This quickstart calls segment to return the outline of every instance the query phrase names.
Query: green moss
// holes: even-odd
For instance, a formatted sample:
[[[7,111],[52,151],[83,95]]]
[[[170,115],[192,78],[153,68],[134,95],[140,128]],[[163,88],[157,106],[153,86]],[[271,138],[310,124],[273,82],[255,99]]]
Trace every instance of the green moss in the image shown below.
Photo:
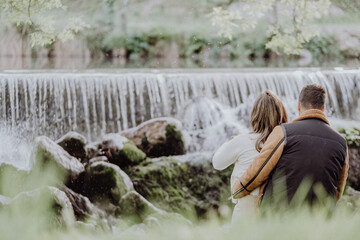
[[[123,178],[116,169],[116,168],[107,163],[97,163],[90,167],[90,177],[87,191],[90,199],[98,201],[100,200],[102,201],[108,199],[114,204],[117,205],[119,202],[121,197],[127,193],[127,188]]]
[[[211,166],[210,162],[204,165],[198,166],[194,166],[187,163],[179,162],[172,158],[168,157],[164,157],[157,161],[153,162],[147,161],[141,165],[133,168],[130,175],[133,181],[135,189],[143,196],[150,201],[156,206],[164,210],[177,212],[189,216],[195,212],[198,216],[203,217],[210,211],[217,211],[220,205],[231,204],[227,199],[230,195],[230,189],[229,185],[231,169],[229,171],[221,172],[215,171]]]
[[[118,166],[127,173],[129,169],[132,166],[140,164],[142,161],[146,159],[146,154],[136,146],[133,142],[129,141],[128,141],[124,143],[121,149],[114,148],[110,148],[111,154],[108,158],[110,162]]]
[[[122,156],[124,160],[125,161],[129,163],[129,165],[136,165],[140,163],[146,158],[146,154],[138,148],[137,147],[133,142],[129,141],[125,143],[123,148],[120,152],[120,156]]]
[[[144,135],[142,139],[141,140],[141,146],[145,148],[147,148],[149,144],[149,142],[147,138],[145,132]]]
[[[187,195],[184,181],[188,171],[188,166],[182,163],[180,163],[171,158],[163,158],[159,161],[155,162],[147,162],[142,165],[138,166],[133,169],[133,174],[131,177],[134,183],[135,189],[144,197],[152,202],[158,207],[167,210],[173,210],[177,211],[188,210],[192,210],[192,206],[195,202],[188,193]]]
[[[164,141],[159,143],[155,144],[149,149],[148,154],[151,157],[169,156],[172,155],[180,155],[185,154],[186,150],[185,149],[185,145],[184,141],[183,136],[180,130],[177,130],[176,126],[171,124],[168,124],[165,128],[165,137]],[[145,150],[146,149],[148,145],[147,139],[142,141],[142,146]]]
[[[22,170],[17,169],[17,168],[12,165],[4,163],[3,162],[0,166],[0,195],[4,195],[9,197],[13,197],[17,194],[22,191],[27,190],[26,184],[28,183],[26,181],[29,177],[29,172]],[[11,189],[7,186],[11,184]]]

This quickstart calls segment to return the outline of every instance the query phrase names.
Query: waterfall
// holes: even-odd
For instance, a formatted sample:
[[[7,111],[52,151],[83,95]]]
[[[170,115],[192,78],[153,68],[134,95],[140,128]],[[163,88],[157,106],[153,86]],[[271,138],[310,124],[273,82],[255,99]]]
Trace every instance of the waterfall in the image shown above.
[[[339,71],[331,70],[304,70],[302,71],[232,72],[225,71],[211,72],[155,72],[115,73],[86,72],[82,73],[42,72],[12,72],[0,73],[0,122],[7,127],[24,129],[30,133],[38,135],[42,134],[55,138],[71,130],[85,134],[89,138],[95,138],[109,132],[116,132],[135,126],[143,121],[158,117],[165,117],[172,116],[181,120],[193,130],[207,124],[212,124],[222,118],[221,108],[231,109],[236,112],[238,119],[242,119],[246,122],[254,100],[261,91],[269,89],[278,94],[284,103],[291,117],[295,116],[297,110],[296,105],[299,92],[304,85],[311,83],[323,84],[327,92],[326,114],[333,118],[360,121],[360,70],[343,70]],[[204,98],[216,102],[213,106]],[[201,104],[197,108],[191,105],[197,103]],[[199,116],[199,109],[203,110]]]

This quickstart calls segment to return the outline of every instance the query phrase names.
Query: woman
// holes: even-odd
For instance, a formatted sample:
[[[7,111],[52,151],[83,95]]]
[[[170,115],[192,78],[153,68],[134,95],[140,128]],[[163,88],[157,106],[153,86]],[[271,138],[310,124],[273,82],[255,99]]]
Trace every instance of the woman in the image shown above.
[[[218,170],[223,170],[235,163],[235,164],[231,178],[231,188],[247,169],[253,160],[259,153],[266,140],[274,128],[279,125],[288,121],[287,113],[279,97],[275,94],[268,90],[266,90],[257,97],[252,110],[250,124],[252,132],[247,134],[238,135],[222,145],[213,156],[213,167]],[[240,199],[231,199],[235,204],[232,220],[232,223],[243,216],[255,215],[256,199],[260,190],[256,189],[249,195]]]

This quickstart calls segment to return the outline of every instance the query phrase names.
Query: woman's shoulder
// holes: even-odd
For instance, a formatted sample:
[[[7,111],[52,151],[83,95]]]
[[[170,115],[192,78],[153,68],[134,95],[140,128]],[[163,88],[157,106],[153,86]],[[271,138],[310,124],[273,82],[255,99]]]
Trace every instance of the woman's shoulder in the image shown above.
[[[215,169],[222,170],[234,163],[238,158],[241,153],[252,146],[254,144],[252,144],[248,134],[240,134],[233,137],[229,140],[221,145],[218,150],[214,153],[213,160],[213,165]]]
[[[244,133],[234,136],[233,139],[235,139],[237,141],[248,141],[252,142],[256,140],[258,138],[259,134],[253,133],[249,132],[251,133]]]

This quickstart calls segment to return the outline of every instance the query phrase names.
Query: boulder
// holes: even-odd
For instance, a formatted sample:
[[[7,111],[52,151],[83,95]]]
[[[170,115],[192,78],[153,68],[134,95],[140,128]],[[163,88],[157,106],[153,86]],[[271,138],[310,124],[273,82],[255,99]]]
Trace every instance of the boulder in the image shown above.
[[[98,156],[92,158],[86,163],[85,164],[85,172],[81,173],[78,178],[74,181],[66,185],[69,187],[69,188],[78,193],[86,194],[85,191],[85,185],[89,183],[85,183],[85,177],[89,176],[87,175],[90,175],[85,173],[89,172],[89,167],[93,164],[97,162],[109,162],[106,156]]]
[[[193,161],[184,162],[178,160],[173,157],[163,157],[159,159],[150,159],[138,166],[133,167],[129,175],[133,181],[134,187],[136,191],[152,203],[157,207],[170,212],[176,212],[182,214],[193,214],[196,210],[196,214],[201,217],[206,215],[208,211],[217,211],[219,207],[226,204],[231,206],[231,201],[226,200],[231,196],[229,183],[232,169],[220,172],[213,169],[209,159],[200,164],[194,164],[197,160],[195,156],[191,156]]]
[[[87,155],[86,147],[87,141],[85,137],[78,133],[70,131],[58,140],[55,142],[57,143],[66,151],[72,156],[76,158],[81,160],[81,162],[85,162]]]
[[[100,143],[102,153],[108,158],[110,162],[122,168],[129,166],[132,166],[140,164],[146,158],[146,154],[142,151],[136,147],[134,143],[130,141],[125,137],[119,134],[111,133],[113,134],[108,134],[104,136],[101,145]]]
[[[95,207],[90,201],[87,197],[83,196],[80,194],[76,193],[70,189],[65,186],[64,185],[63,190],[64,192],[70,201],[75,215],[78,221],[78,219],[83,220],[87,217],[94,215],[96,211]]]
[[[97,156],[99,157],[95,157],[89,160],[88,165],[89,166],[94,163],[99,162],[109,162],[108,158],[105,156]]]
[[[79,160],[72,156],[61,147],[46,136],[41,136],[36,139],[36,155],[37,163],[41,166],[45,165],[50,164],[54,166],[58,169],[60,173],[65,175],[67,178],[67,182],[72,182],[76,180],[79,176],[85,170],[83,165],[81,164]]]
[[[165,214],[166,212],[156,207],[151,203],[145,199],[145,198],[135,191],[130,191],[121,198],[119,206],[120,206],[118,213],[126,217],[137,218],[135,221],[138,222],[143,222],[149,215],[154,214]]]
[[[360,190],[360,129],[356,128],[340,128],[339,130],[338,128],[339,133],[343,135],[347,141],[349,158],[349,163],[348,182],[350,186],[356,190]]]
[[[48,223],[50,227],[56,226],[61,227],[70,227],[74,226],[75,222],[75,218],[73,209],[70,201],[64,192],[54,187],[42,187],[28,192],[23,192],[15,196],[8,206],[11,208],[13,207],[17,209],[23,209],[27,211],[32,211],[35,209],[43,211],[48,211],[47,207],[51,207],[52,212],[48,212],[50,217]]]
[[[146,153],[147,156],[151,157],[155,157],[175,155],[181,155],[186,152],[185,147],[184,139],[181,130],[181,122],[175,119],[169,118],[158,118],[145,122],[134,128],[126,130],[120,133],[123,135],[133,142],[134,142],[136,146]]]
[[[350,186],[357,190],[360,190],[360,147],[354,146],[350,146],[349,149],[349,167],[348,182]]]
[[[99,156],[101,148],[101,144],[97,142],[93,142],[88,144],[84,147],[86,148],[87,159],[91,159],[95,157]]]
[[[24,170],[19,169],[11,164],[3,163],[0,166],[0,194],[10,197],[14,196],[20,192],[26,189],[26,186],[24,186],[29,175],[29,172]]]
[[[105,162],[96,162],[87,167],[85,177],[85,187],[84,194],[89,197],[92,201],[101,202],[106,202],[110,201],[113,205],[118,205],[120,201],[122,196],[123,196],[134,188],[132,183],[130,179],[126,173],[122,171],[119,167],[113,164]]]

